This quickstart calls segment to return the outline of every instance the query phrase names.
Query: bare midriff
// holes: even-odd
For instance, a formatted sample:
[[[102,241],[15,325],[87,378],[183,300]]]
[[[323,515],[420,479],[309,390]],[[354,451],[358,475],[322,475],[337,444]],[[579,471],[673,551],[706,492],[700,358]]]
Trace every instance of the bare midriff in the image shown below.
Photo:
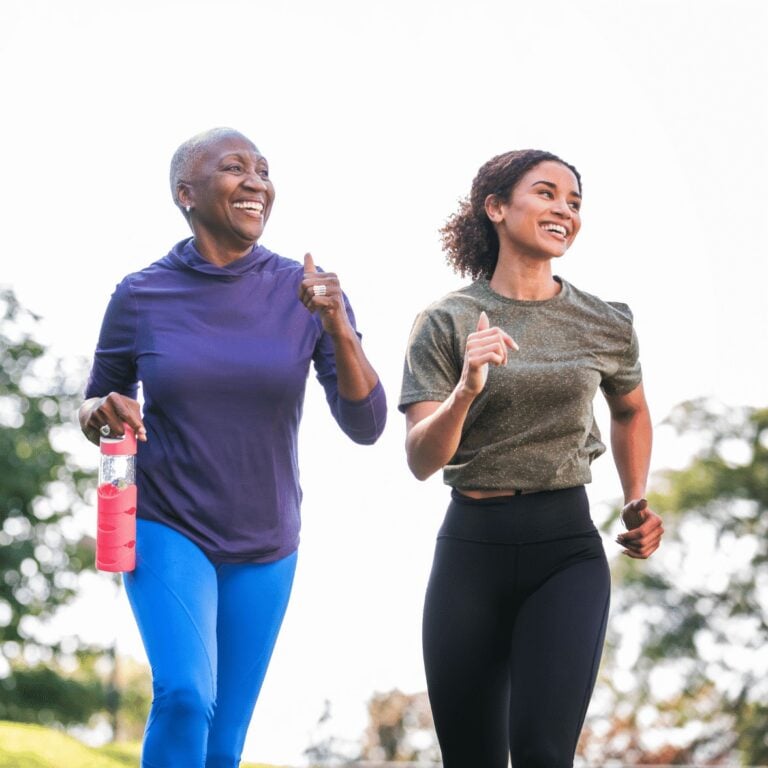
[[[477,499],[491,498],[495,497],[516,495],[520,493],[520,489],[514,489],[502,490],[498,489],[488,490],[466,489],[457,488],[456,490],[462,495]]]

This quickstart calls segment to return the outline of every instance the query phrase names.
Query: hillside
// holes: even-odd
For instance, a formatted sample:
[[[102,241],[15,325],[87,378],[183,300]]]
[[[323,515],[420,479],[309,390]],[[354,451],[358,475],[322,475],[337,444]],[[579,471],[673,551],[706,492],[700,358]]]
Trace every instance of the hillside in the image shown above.
[[[109,745],[98,749],[87,747],[74,738],[58,731],[36,725],[5,722],[0,722],[0,768],[138,768],[139,764],[140,745],[136,743]],[[261,764],[243,763],[241,768],[277,768]]]

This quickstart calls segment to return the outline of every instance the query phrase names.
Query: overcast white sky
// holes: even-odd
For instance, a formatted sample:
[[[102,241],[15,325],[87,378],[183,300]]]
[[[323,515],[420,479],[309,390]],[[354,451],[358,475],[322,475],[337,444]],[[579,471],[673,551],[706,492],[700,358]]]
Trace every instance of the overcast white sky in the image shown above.
[[[709,394],[731,404],[766,405],[766,276],[768,5],[760,0],[594,0],[521,3],[513,0],[348,2],[200,0],[109,1],[5,0],[0,7],[0,135],[4,149],[0,201],[4,239],[0,283],[13,285],[23,303],[45,317],[44,338],[60,356],[91,355],[109,293],[122,276],[157,259],[188,232],[169,195],[166,167],[176,146],[193,133],[217,125],[234,126],[252,138],[269,160],[278,196],[263,244],[297,260],[309,249],[320,266],[338,272],[356,311],[366,347],[387,388],[391,409],[388,431],[374,448],[349,446],[331,422],[318,384],[309,381],[300,463],[305,494],[303,539],[294,594],[247,742],[246,759],[298,764],[327,698],[332,702],[331,731],[355,739],[365,727],[365,702],[375,690],[423,690],[419,618],[435,533],[448,498],[438,477],[421,485],[408,476],[403,457],[404,422],[395,409],[405,342],[415,313],[460,282],[444,265],[437,234],[483,161],[503,150],[527,147],[550,149],[578,167],[584,179],[583,227],[578,241],[555,270],[573,283],[606,299],[627,301],[635,312],[650,404],[657,423],[681,400]],[[140,644],[122,597],[113,606],[107,580],[91,580],[90,601],[67,614],[67,631],[105,639],[118,626],[122,651],[141,657]],[[620,492],[609,456],[597,463],[590,494],[597,513]],[[662,429],[653,469],[685,459]]]

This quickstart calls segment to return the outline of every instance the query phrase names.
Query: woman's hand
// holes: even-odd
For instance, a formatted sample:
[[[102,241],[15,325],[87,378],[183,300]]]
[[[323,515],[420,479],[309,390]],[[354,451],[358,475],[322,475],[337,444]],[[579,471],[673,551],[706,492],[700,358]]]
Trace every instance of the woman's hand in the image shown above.
[[[299,298],[311,313],[319,312],[323,328],[329,335],[334,336],[353,332],[348,319],[339,280],[335,273],[317,271],[311,254],[307,253],[304,257],[304,277],[299,288]]]
[[[307,253],[304,258],[304,276],[299,288],[298,297],[311,313],[319,312],[323,329],[330,336],[334,349],[338,394],[347,401],[359,401],[368,396],[379,381],[378,375],[369,362],[362,348],[360,340],[347,315],[344,299],[338,278],[335,273],[317,271],[311,254]]]
[[[646,499],[642,498],[627,503],[622,510],[621,518],[628,531],[619,535],[616,540],[619,545],[625,547],[623,554],[636,559],[647,559],[660,545],[664,531],[661,517],[650,509]]]
[[[472,402],[485,386],[489,365],[505,365],[508,358],[508,349],[517,350],[519,346],[508,334],[496,327],[490,329],[487,314],[483,311],[479,317],[476,330],[468,335],[460,380],[445,401],[422,401],[411,404],[406,411],[407,430],[406,449],[409,468],[417,479],[424,480],[446,464],[455,453],[458,448],[464,423]]]
[[[499,366],[506,365],[508,357],[508,349],[517,351],[519,348],[516,342],[505,332],[497,327],[490,328],[487,313],[482,311],[479,317],[476,331],[468,335],[466,344],[463,367],[459,385],[466,393],[475,396],[481,392],[485,385],[487,378],[489,365]]]
[[[90,442],[98,445],[102,427],[109,426],[109,436],[119,437],[124,434],[124,424],[128,424],[135,432],[137,439],[143,441],[147,440],[146,430],[143,424],[139,405],[137,401],[115,392],[101,398],[92,398],[84,402],[79,411],[79,420],[82,431]]]

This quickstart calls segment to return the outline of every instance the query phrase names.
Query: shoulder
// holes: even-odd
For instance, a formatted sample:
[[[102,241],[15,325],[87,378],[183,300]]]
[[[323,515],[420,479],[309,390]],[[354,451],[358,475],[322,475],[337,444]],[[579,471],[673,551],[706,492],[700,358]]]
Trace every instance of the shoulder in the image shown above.
[[[163,277],[173,279],[173,275],[180,271],[178,265],[170,258],[170,254],[165,255],[141,269],[127,274],[123,278],[118,285],[118,289],[121,288],[127,290],[132,287],[139,286]]]
[[[285,257],[259,244],[256,251],[256,262],[250,276],[258,280],[267,279],[273,281],[273,286],[276,291],[279,286],[292,295],[297,291],[304,277],[304,262],[291,258]],[[321,273],[325,271],[318,265],[317,270]]]
[[[288,258],[270,250],[262,245],[257,245],[257,258],[260,268],[266,271],[286,271],[297,274],[303,274],[303,264],[295,259]]]
[[[456,354],[462,354],[462,348],[468,334],[476,328],[480,312],[488,308],[474,283],[442,296],[418,313],[414,321],[409,339],[409,348],[424,346],[434,348],[438,346],[452,351]]]
[[[631,326],[633,321],[633,312],[626,303],[615,301],[607,301],[580,289],[560,278],[565,292],[565,305],[575,311],[587,314],[603,322],[614,323],[620,326]]]
[[[112,304],[119,303],[124,310],[134,305],[136,300],[147,293],[151,293],[156,290],[164,290],[168,283],[174,283],[177,278],[172,277],[175,270],[170,270],[164,259],[160,259],[144,268],[126,275],[118,282],[111,296]]]
[[[418,317],[428,317],[437,320],[460,322],[467,318],[474,318],[477,322],[477,317],[482,310],[486,308],[486,297],[479,280],[468,285],[446,294],[429,305],[420,313]]]

